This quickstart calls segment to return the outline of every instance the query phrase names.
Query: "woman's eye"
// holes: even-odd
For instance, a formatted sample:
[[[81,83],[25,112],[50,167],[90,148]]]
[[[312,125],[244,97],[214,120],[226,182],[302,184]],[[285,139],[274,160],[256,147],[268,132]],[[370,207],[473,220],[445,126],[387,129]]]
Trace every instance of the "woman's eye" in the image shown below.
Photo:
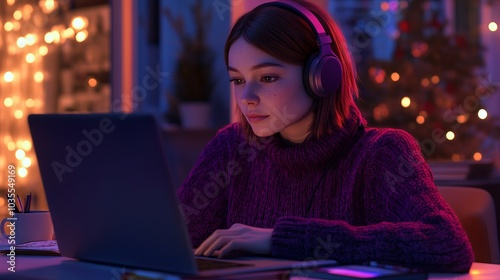
[[[269,83],[276,81],[279,78],[276,76],[263,76],[261,79],[262,82]]]
[[[233,83],[235,85],[239,85],[244,83],[243,79],[233,78],[232,80],[231,78],[229,82]]]

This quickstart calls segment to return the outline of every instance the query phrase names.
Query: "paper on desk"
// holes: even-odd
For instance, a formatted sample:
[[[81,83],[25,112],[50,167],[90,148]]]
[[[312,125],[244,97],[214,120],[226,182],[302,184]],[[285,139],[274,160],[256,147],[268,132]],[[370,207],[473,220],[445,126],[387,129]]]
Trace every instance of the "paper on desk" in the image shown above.
[[[58,245],[56,240],[49,240],[45,241],[38,241],[28,242],[16,245],[13,245],[16,254],[21,255],[39,255],[56,256],[60,256]],[[5,246],[2,246],[2,250],[0,252],[7,254],[11,251],[10,245],[7,249]]]

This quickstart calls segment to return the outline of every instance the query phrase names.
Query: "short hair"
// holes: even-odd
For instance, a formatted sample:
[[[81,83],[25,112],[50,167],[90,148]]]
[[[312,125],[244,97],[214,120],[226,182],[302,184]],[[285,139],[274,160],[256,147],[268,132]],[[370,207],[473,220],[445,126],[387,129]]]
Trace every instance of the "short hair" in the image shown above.
[[[229,33],[225,46],[225,62],[228,67],[228,55],[230,48],[235,41],[242,38],[251,45],[282,61],[291,64],[304,66],[310,56],[319,51],[316,38],[317,34],[312,29],[307,21],[301,16],[289,9],[278,6],[267,5],[257,7],[239,18]],[[342,83],[335,93],[322,98],[314,98],[313,103],[314,119],[310,128],[312,137],[319,138],[323,135],[332,133],[334,129],[343,127],[345,119],[349,117],[350,109],[358,96],[357,75],[355,66],[345,38],[340,28],[327,12],[313,4],[302,0],[293,0],[315,14],[329,36],[332,38],[331,48],[339,59],[342,66]],[[240,127],[244,136],[251,139],[256,137],[247,121],[237,105],[236,112],[239,118]]]

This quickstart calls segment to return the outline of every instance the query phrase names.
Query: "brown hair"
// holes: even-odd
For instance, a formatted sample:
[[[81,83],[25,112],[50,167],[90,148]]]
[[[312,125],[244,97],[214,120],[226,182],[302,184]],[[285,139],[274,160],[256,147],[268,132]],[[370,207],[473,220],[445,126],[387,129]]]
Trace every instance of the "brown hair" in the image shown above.
[[[304,66],[311,55],[319,51],[316,41],[316,34],[305,19],[289,9],[273,6],[259,6],[240,17],[232,28],[225,45],[225,56],[226,66],[228,66],[228,55],[230,47],[237,39],[242,38],[252,45],[280,60],[291,64]],[[343,127],[344,121],[349,115],[350,109],[358,95],[358,88],[356,82],[357,76],[355,67],[345,39],[340,28],[324,10],[308,2],[301,0],[293,0],[312,12],[318,19],[332,39],[331,48],[339,59],[342,66],[342,82],[336,93],[323,98],[314,99],[313,104],[314,118],[311,128],[311,136],[319,138],[323,135],[332,133],[334,129]],[[236,110],[243,133],[247,138],[252,139],[256,137],[247,121],[237,106]]]

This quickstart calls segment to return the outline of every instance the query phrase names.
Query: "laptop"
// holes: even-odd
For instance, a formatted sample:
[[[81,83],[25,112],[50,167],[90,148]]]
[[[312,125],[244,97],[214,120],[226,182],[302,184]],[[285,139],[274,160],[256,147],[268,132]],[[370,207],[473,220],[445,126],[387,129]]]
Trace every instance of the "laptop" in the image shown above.
[[[61,255],[83,261],[165,272],[180,275],[213,276],[276,270],[297,269],[305,267],[335,264],[335,261],[300,261],[265,258],[241,258],[234,260],[215,260],[194,256],[186,225],[178,205],[175,187],[172,182],[159,127],[153,116],[146,114],[111,114],[47,114],[29,115],[28,120],[46,197],[54,226],[55,233]],[[199,269],[198,262],[208,262],[216,265],[205,269]]]

